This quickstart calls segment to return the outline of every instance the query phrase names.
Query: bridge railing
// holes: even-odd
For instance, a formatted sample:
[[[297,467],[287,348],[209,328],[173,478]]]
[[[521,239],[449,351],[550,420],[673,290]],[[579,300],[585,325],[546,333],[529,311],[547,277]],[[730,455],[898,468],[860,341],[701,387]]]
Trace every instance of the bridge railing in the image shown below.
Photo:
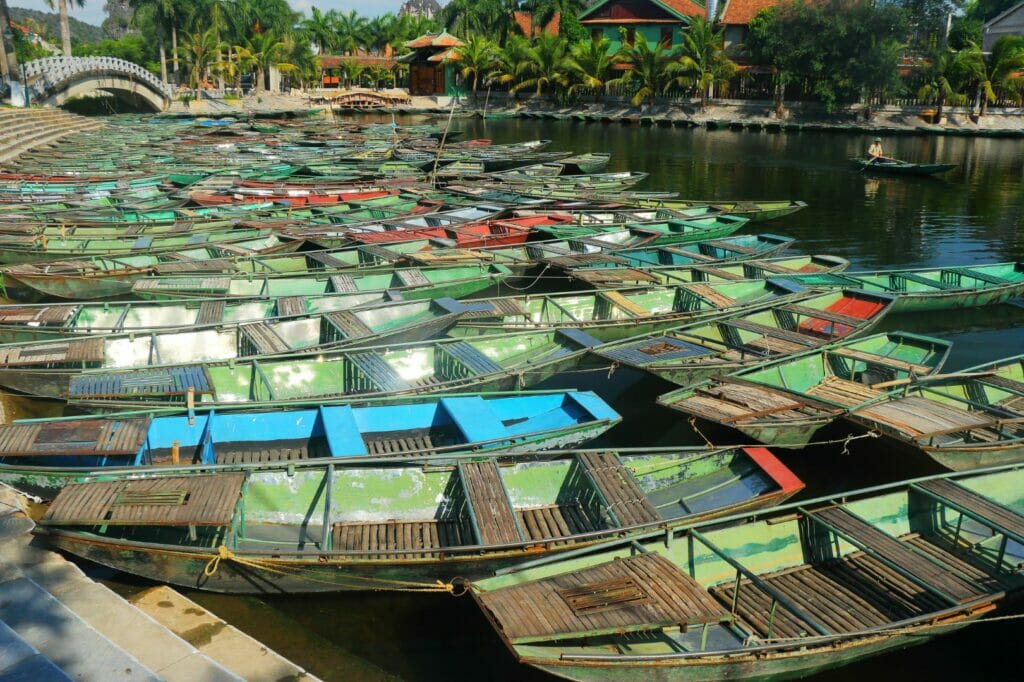
[[[135,63],[112,57],[61,57],[42,58],[27,63],[24,68],[26,77],[32,84],[32,89],[37,96],[45,94],[69,79],[83,75],[110,76],[126,77],[144,84],[167,99],[172,99],[174,94],[173,87],[162,82],[158,77]]]

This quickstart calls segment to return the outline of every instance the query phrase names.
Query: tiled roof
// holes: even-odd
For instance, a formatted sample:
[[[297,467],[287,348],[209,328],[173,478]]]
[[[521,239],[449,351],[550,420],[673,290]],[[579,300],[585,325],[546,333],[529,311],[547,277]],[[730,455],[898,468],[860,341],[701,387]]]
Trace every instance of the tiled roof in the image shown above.
[[[457,47],[463,44],[459,39],[444,31],[439,34],[427,34],[406,43],[405,46],[411,49],[416,49],[430,47]]]
[[[368,55],[360,54],[358,55],[341,56],[333,55],[323,55],[319,57],[321,68],[326,69],[331,69],[340,68],[343,63],[351,61],[363,66],[383,66],[390,69],[396,63],[394,58],[376,55]]]
[[[759,11],[773,7],[779,4],[779,0],[727,0],[721,15],[721,23],[729,25],[746,25],[754,18]]]
[[[660,0],[661,3],[672,9],[679,14],[690,17],[704,16],[706,12],[706,8],[692,0]]]
[[[581,23],[586,24],[599,22],[604,23],[615,23],[607,20],[617,14],[619,18],[628,20],[621,23],[637,23],[634,11],[630,9],[616,12],[614,6],[615,0],[599,0],[581,13],[579,17]],[[706,11],[705,7],[695,0],[647,0],[654,6],[658,8],[660,13],[668,13],[677,17],[682,21],[698,16],[703,16]],[[610,12],[598,12],[603,6],[613,4]],[[627,17],[635,20],[630,22]]]

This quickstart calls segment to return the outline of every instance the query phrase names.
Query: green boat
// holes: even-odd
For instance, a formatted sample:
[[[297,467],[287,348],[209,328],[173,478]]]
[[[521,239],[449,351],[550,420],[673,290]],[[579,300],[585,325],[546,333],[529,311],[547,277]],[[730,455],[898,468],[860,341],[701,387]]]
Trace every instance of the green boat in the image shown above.
[[[574,328],[502,334],[326,352],[277,356],[256,361],[234,361],[152,366],[146,369],[113,371],[84,369],[67,380],[67,369],[53,369],[54,381],[47,381],[47,370],[33,370],[18,385],[18,391],[36,395],[48,390],[50,397],[63,397],[87,409],[131,409],[148,406],[161,407],[185,404],[191,389],[197,403],[212,407],[223,405],[339,398],[360,398],[468,391],[516,390],[533,386],[555,375],[575,369],[590,348],[601,344],[595,337]],[[18,379],[11,369],[4,380],[13,383]],[[62,386],[58,376],[66,377]]]
[[[964,627],[1020,598],[1024,579],[1016,567],[1024,558],[1024,469],[1009,467],[979,471],[967,476],[938,476],[784,505],[756,515],[740,516],[609,542],[589,554],[544,558],[475,582],[471,594],[516,660],[564,679],[585,681],[651,679],[669,682],[796,679],[924,642]],[[971,652],[977,655],[1000,655],[994,650]]]
[[[144,479],[105,475],[104,480],[66,485],[39,521],[37,532],[54,546],[97,563],[162,582],[219,592],[281,594],[367,590],[446,590],[452,577],[478,578],[544,558],[570,556],[611,538],[639,536],[656,527],[663,536],[673,526],[776,503],[798,492],[804,485],[765,449],[664,448],[657,450],[578,450],[551,454],[454,458],[446,455],[441,462],[403,458],[299,463],[290,469],[280,465],[211,467],[221,473],[185,476],[175,469]],[[129,508],[117,507],[105,522],[74,510],[81,499],[94,495],[140,502]],[[171,521],[149,496],[159,490],[188,494]]]
[[[932,376],[941,369],[953,344],[939,339],[900,332],[878,334],[836,344],[700,383],[659,396],[658,404],[719,425],[735,429],[759,442],[775,447],[798,448],[806,446],[820,428],[882,395],[893,386],[915,378]]]
[[[809,288],[833,287],[854,288],[889,293],[895,297],[893,312],[917,312],[966,308],[1003,303],[1024,295],[1024,263],[1018,262],[936,268],[882,271],[784,275],[777,275]]]
[[[132,294],[147,299],[162,299],[196,297],[210,298],[311,296],[333,293],[357,293],[377,292],[384,296],[407,299],[451,297],[461,298],[495,285],[511,274],[509,269],[500,265],[470,265],[433,268],[401,268],[388,272],[365,274],[348,274],[346,270],[334,275],[330,270],[314,275],[279,275],[177,276],[151,277],[138,280],[133,284]]]
[[[746,218],[752,222],[762,222],[776,219],[790,215],[807,207],[806,202],[793,200],[787,201],[735,201],[691,200],[667,198],[669,199],[659,199],[641,200],[635,203],[640,206],[661,207],[677,210],[686,210],[701,207],[711,207],[732,215]]]
[[[645,235],[649,239],[644,245],[651,246],[670,245],[718,238],[728,236],[742,228],[748,221],[744,218],[727,215],[717,215],[706,218],[694,219],[672,219],[656,222],[647,222],[640,224],[614,225],[602,226],[593,224],[587,225],[560,225],[538,226],[537,230],[548,234],[553,238],[560,239],[588,237],[601,232],[628,230]]]
[[[1024,355],[970,368],[949,376],[918,379],[852,410],[844,416],[853,423],[878,432],[899,445],[925,454],[947,469],[961,471],[979,467],[1024,461]]]
[[[676,266],[650,266],[641,263],[634,267],[618,267],[607,259],[578,260],[579,265],[569,269],[568,274],[570,278],[596,287],[638,285],[648,285],[661,286],[673,284],[706,282],[710,283],[731,282],[749,279],[774,278],[781,275],[794,275],[798,273],[812,273],[825,275],[844,271],[850,264],[848,260],[831,255],[802,255],[767,258],[755,258],[739,261],[735,259],[719,262],[706,261]],[[574,265],[572,261],[555,261],[556,264]]]
[[[592,353],[610,362],[649,372],[681,386],[732,373],[782,357],[818,349],[828,344],[867,332],[887,314],[892,305],[891,297],[856,290],[818,294],[806,291],[802,297],[777,303],[752,311],[744,311],[626,340],[593,349]]]
[[[886,158],[884,159],[850,158],[851,167],[863,172],[918,176],[924,176],[947,172],[956,168],[956,164],[921,164]]]

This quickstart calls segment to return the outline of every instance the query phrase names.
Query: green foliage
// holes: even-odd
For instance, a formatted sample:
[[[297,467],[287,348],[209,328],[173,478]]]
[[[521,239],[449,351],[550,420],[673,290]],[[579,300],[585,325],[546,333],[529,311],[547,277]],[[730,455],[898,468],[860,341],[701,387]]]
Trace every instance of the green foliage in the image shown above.
[[[155,44],[140,34],[129,34],[118,40],[104,39],[94,43],[86,43],[75,45],[72,53],[76,56],[108,56],[123,59],[144,66],[156,61],[158,57]],[[159,74],[159,66],[155,72]]]
[[[716,31],[713,26],[702,17],[696,17],[683,35],[683,43],[680,49],[680,65],[686,74],[690,85],[695,88],[701,97],[702,107],[705,106],[712,88],[725,89],[729,80],[738,72],[738,66],[726,56],[724,45],[724,28]]]
[[[631,66],[621,78],[611,81],[625,84],[633,89],[632,104],[638,105],[644,102],[653,102],[655,97],[662,95],[672,87],[687,84],[684,67],[678,60],[678,51],[659,43],[652,47],[646,40],[637,40],[633,46],[627,46],[625,34],[621,41],[624,47],[619,56],[621,61]]]
[[[1019,105],[1021,101],[1021,93],[1024,88],[1024,36],[1004,35],[993,46],[991,53],[986,57],[976,43],[970,43],[958,53],[958,62],[962,72],[961,77],[970,85],[975,86],[981,104],[979,116],[985,115],[989,103],[996,102],[1000,94],[1015,99]]]
[[[15,51],[19,64],[24,64],[30,61],[41,58],[51,56],[51,52],[34,43],[23,33],[19,30],[12,30],[11,34],[14,45]]]
[[[481,79],[494,68],[498,59],[498,46],[488,38],[477,33],[467,38],[464,45],[457,49],[457,64],[461,73],[464,78],[471,78],[472,91],[476,92]]]
[[[38,33],[52,42],[58,41],[60,36],[60,29],[59,14],[52,12],[47,12],[17,7],[8,7],[11,20],[21,25],[34,27],[39,29]],[[69,24],[73,42],[92,43],[102,40],[104,36],[101,28],[78,20],[73,17],[69,17]]]
[[[965,48],[971,43],[981,44],[982,38],[982,20],[964,16],[960,16],[953,19],[948,39],[948,43],[949,47],[958,50]]]
[[[595,89],[599,88],[606,89],[608,83],[616,78],[615,66],[619,61],[619,57],[609,53],[610,41],[603,37],[595,39],[590,39],[572,44],[564,63],[565,68],[575,82],[569,89],[569,95],[575,94],[580,88]]]
[[[565,72],[566,44],[560,37],[541,34],[525,52],[525,60],[519,70],[520,80],[510,89],[513,93],[528,89],[534,89],[537,95],[560,87],[564,88],[569,84]]]
[[[1018,4],[1019,0],[975,0],[967,5],[966,16],[984,23]]]

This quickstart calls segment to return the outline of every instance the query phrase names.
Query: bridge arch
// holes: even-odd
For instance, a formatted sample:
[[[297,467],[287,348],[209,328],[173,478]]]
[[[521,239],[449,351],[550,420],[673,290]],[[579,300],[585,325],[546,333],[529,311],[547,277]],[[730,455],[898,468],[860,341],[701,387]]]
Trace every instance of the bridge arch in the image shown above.
[[[33,103],[59,105],[72,97],[86,95],[100,91],[112,94],[127,93],[147,103],[157,111],[166,110],[173,98],[173,89],[147,70],[138,65],[128,61],[110,57],[46,57],[25,64],[25,73]]]

